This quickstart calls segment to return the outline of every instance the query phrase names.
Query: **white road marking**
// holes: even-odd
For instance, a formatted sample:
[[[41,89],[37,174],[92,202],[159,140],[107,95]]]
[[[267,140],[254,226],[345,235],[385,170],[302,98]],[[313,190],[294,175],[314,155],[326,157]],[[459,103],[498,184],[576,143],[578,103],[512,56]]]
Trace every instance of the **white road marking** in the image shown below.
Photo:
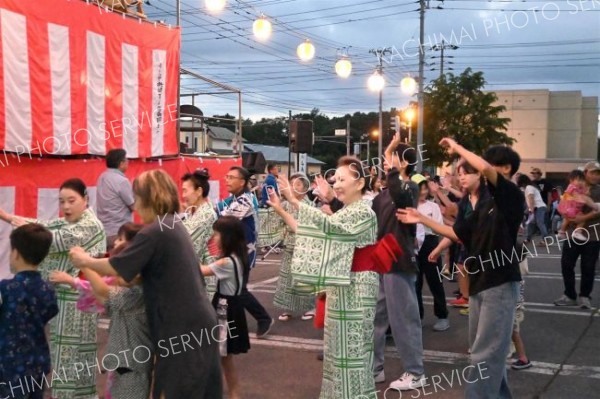
[[[560,315],[575,316],[590,317],[595,308],[588,310],[574,310],[579,308],[575,306],[569,307],[558,307],[551,303],[525,302],[526,313],[543,313]],[[273,278],[276,280],[271,279],[256,283],[255,288],[249,284],[250,291],[255,292],[273,294],[275,293],[275,288],[267,286],[269,282],[276,281],[277,278]],[[433,302],[424,300],[424,305],[433,305]],[[423,295],[423,299],[433,299],[432,296]],[[600,313],[595,313],[593,317],[600,317]],[[545,307],[551,309],[539,309],[535,307]],[[448,297],[445,299],[449,300],[456,299],[453,297]]]
[[[600,379],[600,367],[579,365],[563,365],[561,370],[560,364],[532,361],[533,367],[520,371],[535,374],[551,375],[558,372],[560,376],[573,376],[587,378]],[[254,334],[250,334],[252,345],[279,348],[286,348],[306,351],[319,352],[323,350],[323,341],[319,339],[309,339],[285,336],[278,336],[270,335],[263,339],[256,339]],[[467,364],[469,360],[468,354],[442,351],[424,350],[424,361],[428,362],[455,365],[459,362]],[[390,358],[401,359],[394,346],[386,346],[386,357]],[[511,360],[507,360],[508,366]]]
[[[272,283],[277,281],[278,279],[278,277],[274,277],[269,279],[260,281],[256,283],[250,284],[247,285],[248,289],[252,290],[253,288],[258,287],[266,286],[271,284]]]

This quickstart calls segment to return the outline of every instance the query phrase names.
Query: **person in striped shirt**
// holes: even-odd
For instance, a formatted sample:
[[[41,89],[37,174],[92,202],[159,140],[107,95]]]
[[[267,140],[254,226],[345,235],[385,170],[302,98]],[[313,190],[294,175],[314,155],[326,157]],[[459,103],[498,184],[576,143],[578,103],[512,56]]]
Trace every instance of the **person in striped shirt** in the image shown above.
[[[217,204],[217,213],[219,217],[224,216],[231,216],[235,217],[241,221],[244,228],[245,236],[248,247],[248,253],[249,267],[246,273],[249,274],[249,270],[254,267],[256,259],[257,225],[257,220],[258,202],[255,196],[250,193],[247,189],[248,183],[251,175],[245,168],[238,166],[232,166],[225,176],[226,188],[231,195]],[[262,338],[268,334],[274,322],[274,320],[256,298],[248,291],[247,287],[248,275],[243,276],[244,283],[240,297],[245,309],[257,320],[257,338]]]

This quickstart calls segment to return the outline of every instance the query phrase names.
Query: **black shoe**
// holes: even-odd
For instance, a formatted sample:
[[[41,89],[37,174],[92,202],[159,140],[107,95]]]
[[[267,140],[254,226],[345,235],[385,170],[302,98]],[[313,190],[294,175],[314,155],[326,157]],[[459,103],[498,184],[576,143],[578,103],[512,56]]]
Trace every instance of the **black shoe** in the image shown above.
[[[257,330],[256,335],[257,338],[264,338],[269,333],[271,328],[275,322],[274,319],[270,318],[269,320],[261,321],[258,322]]]
[[[519,359],[512,363],[511,368],[516,370],[520,370],[532,367],[532,363],[528,360],[525,362],[523,362],[523,361]]]
[[[324,357],[324,353],[322,352],[317,355],[317,360],[322,361],[323,361]]]

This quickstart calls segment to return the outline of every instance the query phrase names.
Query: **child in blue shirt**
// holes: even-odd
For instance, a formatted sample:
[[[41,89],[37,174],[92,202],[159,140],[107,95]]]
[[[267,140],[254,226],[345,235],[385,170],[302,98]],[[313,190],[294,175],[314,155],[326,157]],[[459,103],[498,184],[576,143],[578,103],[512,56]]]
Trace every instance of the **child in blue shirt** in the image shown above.
[[[45,377],[51,370],[50,353],[44,329],[46,325],[58,312],[57,300],[53,287],[43,279],[37,270],[38,266],[48,254],[52,240],[52,233],[40,224],[27,224],[12,231],[10,238],[10,271],[15,274],[14,278],[0,281],[0,398],[15,398],[42,399],[48,381]]]

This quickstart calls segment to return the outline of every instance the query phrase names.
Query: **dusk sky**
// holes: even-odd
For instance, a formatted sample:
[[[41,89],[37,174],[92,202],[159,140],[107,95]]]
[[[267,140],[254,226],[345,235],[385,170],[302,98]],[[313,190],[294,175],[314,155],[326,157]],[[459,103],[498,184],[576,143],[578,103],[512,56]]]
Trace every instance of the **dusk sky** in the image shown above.
[[[383,94],[383,109],[405,107],[412,98],[400,93],[399,82],[405,75],[418,76],[419,2],[403,0],[257,0],[249,1],[227,0],[227,8],[218,14],[209,14],[202,0],[184,0],[182,4],[182,66],[213,80],[241,89],[243,93],[243,117],[250,118],[286,116],[289,109],[294,113],[310,111],[314,107],[331,116],[360,111],[377,111],[377,95],[367,89],[367,80],[377,66],[377,58],[368,50],[385,47],[392,49],[383,62],[386,85]],[[432,46],[450,42],[460,48],[445,51],[444,72],[460,73],[467,67],[483,72],[488,84],[485,89],[547,89],[555,91],[581,90],[585,96],[600,96],[600,1],[555,0],[551,1],[465,0],[461,1],[430,1],[426,12],[424,47],[426,51],[425,85],[440,74],[440,51],[431,51]],[[194,101],[207,115],[228,113],[237,115],[237,99],[235,95],[198,95]],[[175,1],[152,0],[145,8],[150,19],[175,24]],[[262,12],[273,23],[273,34],[265,43],[258,42],[252,34],[252,23]],[[352,75],[346,79],[338,78],[333,66],[344,48],[353,64]],[[316,48],[316,57],[310,62],[303,64],[296,55],[296,47],[305,39],[310,39]],[[182,93],[219,91],[197,80],[185,77],[182,81]]]

